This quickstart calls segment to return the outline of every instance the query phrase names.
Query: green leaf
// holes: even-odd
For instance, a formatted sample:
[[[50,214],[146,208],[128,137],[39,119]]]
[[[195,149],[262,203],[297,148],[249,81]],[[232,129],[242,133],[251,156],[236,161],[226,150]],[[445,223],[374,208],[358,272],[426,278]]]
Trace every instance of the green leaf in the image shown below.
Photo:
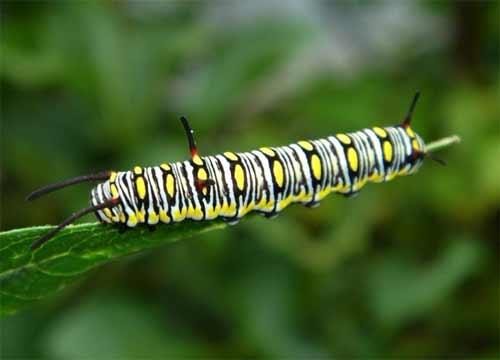
[[[12,314],[29,304],[61,291],[65,286],[74,282],[88,271],[108,261],[204,232],[225,227],[225,223],[221,221],[199,222],[184,221],[180,223],[164,226],[158,226],[156,231],[152,232],[146,227],[139,227],[120,234],[116,227],[93,223],[70,226],[64,230],[36,251],[30,251],[30,244],[50,230],[50,226],[26,228],[13,230],[0,233],[0,315]]]

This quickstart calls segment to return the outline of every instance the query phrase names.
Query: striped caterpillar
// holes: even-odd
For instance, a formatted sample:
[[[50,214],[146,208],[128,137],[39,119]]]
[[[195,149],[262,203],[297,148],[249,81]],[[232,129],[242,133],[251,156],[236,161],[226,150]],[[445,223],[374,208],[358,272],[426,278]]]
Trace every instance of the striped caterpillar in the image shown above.
[[[191,156],[190,160],[151,167],[136,167],[131,171],[120,172],[110,171],[75,178],[39,189],[28,196],[29,201],[47,193],[74,184],[86,181],[102,181],[91,191],[91,206],[76,213],[32,244],[31,248],[36,249],[69,224],[89,213],[94,212],[100,222],[118,224],[121,231],[144,223],[152,227],[160,223],[166,224],[187,219],[201,221],[222,218],[230,223],[235,223],[249,212],[256,211],[267,217],[274,217],[291,203],[300,203],[310,207],[317,206],[324,197],[332,192],[353,196],[368,182],[379,182],[390,181],[396,177],[416,173],[427,154],[423,139],[413,131],[410,125],[413,112],[419,96],[416,92],[404,121],[398,126],[367,128],[356,132],[334,135],[323,139],[303,141],[280,147],[263,147],[258,150],[242,153],[226,152],[220,155],[199,157],[192,130],[184,116],[181,121],[186,132]]]

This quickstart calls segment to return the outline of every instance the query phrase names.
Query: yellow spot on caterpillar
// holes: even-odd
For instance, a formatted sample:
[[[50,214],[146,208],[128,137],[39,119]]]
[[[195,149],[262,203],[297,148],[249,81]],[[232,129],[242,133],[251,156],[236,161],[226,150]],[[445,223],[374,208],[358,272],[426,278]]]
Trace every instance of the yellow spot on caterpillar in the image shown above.
[[[416,150],[420,150],[420,146],[418,141],[415,139],[413,139],[412,144],[413,148]]]
[[[244,171],[241,165],[239,164],[238,163],[235,167],[234,171],[234,175],[236,182],[237,187],[241,192],[244,188],[245,184],[245,176]]]
[[[202,210],[198,207],[197,207],[193,209],[192,214],[192,218],[196,220],[199,220],[203,218],[203,214]]]
[[[278,205],[279,210],[281,210],[285,208],[292,202],[293,198],[290,196],[282,200],[281,201]]]
[[[239,216],[241,217],[245,215],[253,209],[251,208],[253,208],[251,204],[247,205],[249,206],[241,207],[240,210]]]
[[[226,216],[228,215],[228,204],[225,202],[224,202],[221,207],[220,211],[221,215]]]
[[[229,205],[228,210],[229,216],[233,216],[236,215],[236,202],[235,204],[234,202]]]
[[[112,198],[116,198],[115,199],[119,197],[119,193],[115,184],[114,183],[110,185],[111,190]]]
[[[120,220],[121,223],[125,223],[126,219],[125,215],[122,211],[119,216]]]
[[[264,207],[266,203],[266,199],[263,195],[259,202],[256,206],[257,209],[261,209],[264,208]]]
[[[371,176],[370,180],[374,182],[378,182],[376,183],[382,182],[384,181],[384,177],[380,174],[379,173],[375,173]]]
[[[132,215],[129,215],[128,222],[127,221],[128,226],[132,227],[136,225],[137,223],[137,218],[134,214],[130,214]]]
[[[300,192],[295,198],[297,201],[304,201],[306,198],[308,194],[307,193],[305,189],[306,188],[302,188]]]
[[[198,172],[197,176],[199,180],[206,180],[207,178],[207,171],[206,173],[205,169],[201,168],[198,171]]]
[[[136,187],[138,195],[140,199],[144,199],[146,194],[146,188],[145,184],[144,179],[143,177],[138,177],[136,180]]]
[[[225,202],[222,206],[220,212],[221,215],[224,216],[230,217],[235,215],[236,213],[236,204],[233,202],[229,204]]]
[[[184,207],[180,212],[180,214],[183,220],[185,218],[188,212],[188,208],[186,207]]]
[[[269,199],[269,201],[264,209],[265,210],[273,211],[272,210],[274,209],[275,201],[273,199]]]
[[[275,156],[275,151],[268,147],[262,147],[261,146],[260,151],[266,155],[270,156],[271,157]]]
[[[148,216],[148,224],[152,224],[153,225],[158,223],[159,219],[159,215],[154,212],[150,212]]]
[[[160,210],[159,217],[160,217],[160,221],[164,223],[169,223],[170,221],[170,219],[165,210]]]
[[[225,151],[224,156],[230,160],[235,161],[239,160],[238,159],[237,155],[233,152],[226,152]]]
[[[410,167],[411,166],[407,166],[405,167],[399,171],[399,175],[407,175],[409,173]]]
[[[188,215],[186,215],[188,219],[199,220],[203,217],[198,214],[199,211],[201,214],[201,210],[197,208],[190,206],[188,209],[187,214]]]
[[[251,211],[253,210],[253,208],[252,204],[249,204],[249,205],[243,208],[240,212],[240,216],[244,216],[245,215]]]
[[[338,134],[337,137],[341,142],[348,145],[349,143],[350,145],[352,141],[351,141],[350,137],[345,134]]]
[[[193,162],[197,165],[201,165],[199,166],[203,165],[203,162],[200,156],[196,154],[193,158],[193,160],[192,158]]]
[[[312,151],[314,148],[314,146],[308,141],[306,141],[302,140],[304,141],[299,141],[298,144],[304,149],[308,151]]]
[[[115,182],[117,175],[117,173],[115,172],[111,172],[109,180],[111,182]]]
[[[320,159],[318,155],[314,154],[311,158],[311,165],[314,178],[316,178],[316,180],[320,180],[322,172],[322,168]]]
[[[173,208],[172,213],[173,220],[177,222],[183,220],[184,218],[183,214],[178,210],[180,209],[174,209]]]
[[[145,211],[143,210],[141,210],[137,212],[137,217],[139,222],[144,222],[145,220]]]
[[[111,209],[105,208],[104,207],[103,211],[107,218],[108,217],[110,220],[113,216],[113,215],[111,211],[109,210]]]
[[[317,200],[319,201],[321,200],[329,194],[332,190],[330,187],[328,187],[324,189],[319,192],[318,195]]]
[[[413,130],[412,130],[410,126],[409,125],[406,129],[407,134],[412,138],[416,135],[415,134]]]
[[[134,172],[137,176],[138,175],[142,174],[142,168],[138,166],[135,166],[134,168]]]
[[[340,182],[336,183],[332,188],[332,191],[336,192],[340,191],[341,187],[342,186]]]
[[[388,173],[386,176],[386,181],[390,181],[394,179],[398,174],[395,172],[390,172],[392,173]]]
[[[353,189],[354,191],[358,191],[366,184],[367,180],[366,179],[362,179],[360,180],[359,180],[354,184]]]
[[[273,172],[275,180],[278,186],[281,187],[283,186],[284,177],[284,173],[282,164],[277,160],[275,160],[273,164]]]
[[[173,174],[168,174],[166,178],[166,188],[167,192],[170,197],[174,197],[175,186]]]
[[[171,169],[170,165],[166,163],[162,163],[160,166],[163,170],[167,171],[171,170]]]
[[[383,145],[383,147],[384,157],[387,162],[389,162],[392,160],[393,154],[393,149],[392,145],[389,141],[385,141]]]
[[[206,208],[206,215],[207,219],[214,219],[218,215],[214,208],[210,206]]]
[[[358,169],[359,163],[358,159],[358,155],[356,151],[353,147],[350,147],[347,152],[348,161],[352,171],[356,172]]]
[[[379,127],[374,127],[373,130],[377,135],[383,138],[385,138],[387,136],[387,132],[383,129]]]

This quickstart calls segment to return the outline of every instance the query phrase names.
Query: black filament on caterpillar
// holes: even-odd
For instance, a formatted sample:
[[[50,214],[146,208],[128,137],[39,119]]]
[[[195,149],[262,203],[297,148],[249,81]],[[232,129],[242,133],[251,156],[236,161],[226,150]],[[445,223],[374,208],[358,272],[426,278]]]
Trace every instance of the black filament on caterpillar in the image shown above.
[[[91,206],[75,213],[31,245],[32,250],[41,246],[65,227],[84,215],[94,212],[100,222],[118,224],[120,231],[145,223],[152,229],[159,223],[167,224],[188,219],[202,221],[222,218],[230,223],[235,223],[249,212],[257,211],[268,217],[272,218],[292,203],[301,203],[310,207],[317,206],[324,197],[332,192],[350,196],[356,195],[367,182],[380,182],[389,181],[396,177],[415,173],[429,154],[425,150],[425,142],[410,128],[412,115],[419,96],[416,92],[404,121],[397,126],[367,128],[356,132],[339,134],[316,140],[303,140],[286,146],[276,147],[266,147],[243,153],[226,152],[219,155],[200,157],[191,127],[185,117],[180,119],[186,132],[191,158],[185,161],[163,164],[152,167],[136,167],[132,170],[123,172],[107,171],[91,175],[82,176],[44,187],[30,194],[26,200],[33,200],[45,194],[71,185],[89,181],[104,181],[91,190]]]

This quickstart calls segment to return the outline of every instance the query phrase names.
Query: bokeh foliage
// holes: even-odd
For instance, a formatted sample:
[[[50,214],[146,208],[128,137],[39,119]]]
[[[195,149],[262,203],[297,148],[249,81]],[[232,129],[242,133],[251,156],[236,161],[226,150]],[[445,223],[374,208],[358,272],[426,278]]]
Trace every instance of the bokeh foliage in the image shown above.
[[[65,359],[84,355],[94,358],[120,357],[239,356],[439,357],[452,356],[498,357],[499,353],[498,232],[500,188],[498,3],[411,3],[401,2],[359,3],[294,1],[285,6],[271,2],[135,2],[1,3],[1,230],[56,222],[88,202],[88,186],[77,186],[28,205],[22,199],[37,186],[79,174],[184,159],[188,153],[178,117],[186,114],[195,128],[200,151],[206,154],[229,150],[245,151],[263,145],[274,145],[372,126],[400,122],[416,87],[423,93],[414,118],[415,127],[427,140],[458,133],[464,142],[440,154],[449,164],[445,169],[428,162],[418,175],[365,189],[355,200],[330,195],[317,210],[294,206],[273,222],[256,217],[225,230],[204,235],[102,267],[85,280],[50,301],[0,322],[1,358],[30,357]]]

